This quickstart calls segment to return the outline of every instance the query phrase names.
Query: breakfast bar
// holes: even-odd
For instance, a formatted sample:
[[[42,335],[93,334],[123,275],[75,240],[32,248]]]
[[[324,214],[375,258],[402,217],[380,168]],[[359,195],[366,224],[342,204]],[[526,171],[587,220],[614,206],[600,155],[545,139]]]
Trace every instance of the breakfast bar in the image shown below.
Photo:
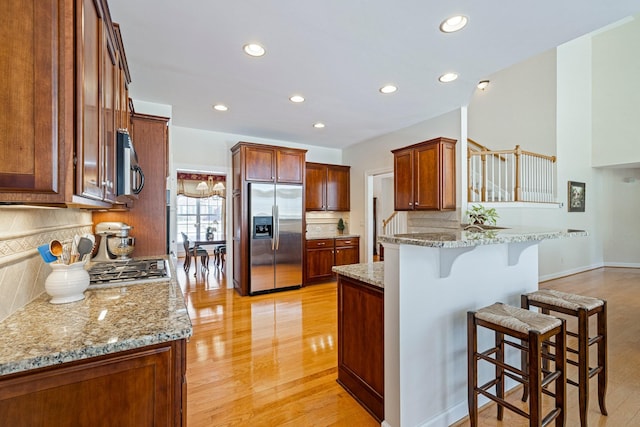
[[[382,425],[390,427],[411,426],[446,427],[467,415],[466,312],[500,301],[507,304],[519,306],[521,294],[538,289],[538,245],[542,240],[586,236],[587,232],[579,230],[551,230],[527,228],[497,228],[483,231],[439,228],[422,230],[418,233],[382,236],[378,240],[384,243],[385,252],[384,269],[384,420]],[[488,343],[493,339],[490,333],[479,337],[480,342]],[[507,354],[507,360],[515,364],[517,354]],[[480,376],[491,374],[481,370]]]

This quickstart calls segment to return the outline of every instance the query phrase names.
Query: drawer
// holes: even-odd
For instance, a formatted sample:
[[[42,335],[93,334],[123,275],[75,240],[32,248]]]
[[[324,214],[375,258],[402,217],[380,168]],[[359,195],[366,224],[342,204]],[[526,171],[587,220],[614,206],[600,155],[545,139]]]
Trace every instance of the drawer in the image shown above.
[[[306,249],[310,249],[333,248],[334,244],[332,239],[315,239],[311,240],[307,240],[306,243]]]
[[[350,238],[336,238],[335,241],[335,245],[336,247],[357,246],[359,245],[359,237],[354,237]]]

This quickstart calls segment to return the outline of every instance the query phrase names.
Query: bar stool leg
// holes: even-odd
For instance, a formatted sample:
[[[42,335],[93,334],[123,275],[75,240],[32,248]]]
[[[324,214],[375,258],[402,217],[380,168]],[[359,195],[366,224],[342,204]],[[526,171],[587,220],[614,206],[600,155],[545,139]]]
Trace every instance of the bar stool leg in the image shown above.
[[[521,370],[524,372],[528,372],[528,357],[530,357],[530,353],[522,351],[521,354]],[[528,310],[529,308],[529,303],[527,295],[521,295],[521,307]],[[528,398],[529,394],[529,388],[527,384],[524,384],[523,389],[522,402],[526,402]],[[520,343],[524,346],[525,344],[524,342]]]
[[[581,426],[587,426],[587,417],[589,389],[589,328],[588,324],[589,320],[587,309],[578,309],[578,379],[580,420]]]
[[[467,315],[467,333],[468,341],[467,345],[468,351],[468,397],[469,415],[470,427],[477,427],[478,421],[478,402],[477,395],[475,391],[477,387],[476,356],[477,350],[477,333],[474,315],[474,313],[470,312]]]
[[[542,419],[541,406],[542,397],[541,388],[541,378],[539,373],[541,368],[540,364],[541,350],[541,343],[538,336],[534,331],[529,331],[529,361],[528,365],[529,385],[530,394],[529,411],[530,427],[539,426]]]
[[[597,351],[598,365],[601,369],[598,375],[598,397],[600,410],[603,415],[608,415],[605,403],[605,399],[607,384],[607,304],[605,300],[602,309],[597,315],[597,333],[601,338],[597,345]]]
[[[504,374],[504,370],[499,364],[495,364],[495,373],[497,381],[496,386],[496,396],[504,401],[504,393],[505,385]],[[496,354],[496,358],[500,363],[504,363],[504,334],[499,332],[495,332],[495,347],[498,349]],[[503,419],[504,409],[503,405],[497,405],[497,417],[498,421]]]
[[[555,383],[555,396],[556,408],[561,408],[561,414],[556,418],[555,423],[556,427],[564,427],[566,422],[566,384],[567,374],[566,351],[566,321],[562,319],[563,325],[563,331],[555,337],[555,353],[554,362],[556,371],[560,370],[561,374]]]

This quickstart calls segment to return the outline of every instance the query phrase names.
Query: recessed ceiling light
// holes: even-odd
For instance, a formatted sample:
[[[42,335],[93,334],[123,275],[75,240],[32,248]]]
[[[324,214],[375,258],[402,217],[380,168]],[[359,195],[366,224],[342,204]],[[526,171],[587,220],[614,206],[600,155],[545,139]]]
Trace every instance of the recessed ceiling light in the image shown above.
[[[468,17],[461,15],[456,15],[447,19],[440,24],[440,31],[447,33],[455,32],[460,30],[466,26],[468,22]]]
[[[313,127],[316,128],[320,129],[325,127],[325,124],[321,122],[317,122],[313,124]]]
[[[382,87],[378,90],[382,93],[385,94],[395,93],[393,92],[397,91],[397,87],[389,84]]]
[[[289,98],[289,100],[292,102],[297,103],[301,103],[305,101],[305,99],[303,96],[299,95],[294,95]]]
[[[250,43],[243,46],[243,48],[244,52],[249,55],[255,57],[259,57],[264,55],[265,53],[265,49],[261,45],[254,43]]]
[[[222,104],[217,104],[213,106],[214,109],[218,111],[227,111],[228,109],[228,107],[226,105]]]
[[[458,78],[458,74],[454,73],[447,73],[445,74],[444,74],[439,77],[439,81],[443,83],[448,83],[453,81],[457,79]]]
[[[481,80],[483,81],[479,81],[477,85],[477,88],[481,90],[485,90],[488,86],[490,82],[489,80]]]

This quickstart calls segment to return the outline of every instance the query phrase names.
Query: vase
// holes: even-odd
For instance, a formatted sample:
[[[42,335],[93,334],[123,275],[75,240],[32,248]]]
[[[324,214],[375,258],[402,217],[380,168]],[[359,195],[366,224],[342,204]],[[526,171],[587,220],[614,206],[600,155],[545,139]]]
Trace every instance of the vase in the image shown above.
[[[84,291],[88,288],[90,281],[89,273],[84,268],[86,261],[84,262],[77,262],[69,265],[60,263],[56,263],[50,264],[52,271],[45,281],[45,291],[52,297],[49,303],[57,304],[68,303],[84,299]]]

